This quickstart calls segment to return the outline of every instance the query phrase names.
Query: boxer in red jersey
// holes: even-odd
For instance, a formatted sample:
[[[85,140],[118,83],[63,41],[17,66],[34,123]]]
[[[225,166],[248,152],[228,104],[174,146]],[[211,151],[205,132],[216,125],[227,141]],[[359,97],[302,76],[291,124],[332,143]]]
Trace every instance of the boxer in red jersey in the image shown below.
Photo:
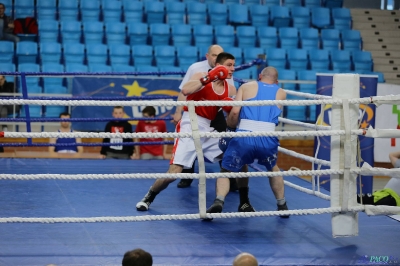
[[[187,101],[202,101],[229,100],[228,96],[234,96],[236,93],[236,88],[228,83],[225,79],[231,79],[234,71],[235,59],[233,55],[223,52],[218,55],[216,61],[216,67],[212,69],[207,73],[195,73],[192,77],[182,88],[182,93],[187,97]],[[184,167],[190,168],[196,158],[196,153],[193,138],[176,138],[174,144],[172,156],[169,169],[167,173],[181,173]],[[155,181],[143,199],[137,203],[136,207],[138,211],[147,211],[150,205],[158,193],[167,188],[169,184],[176,180],[175,178],[167,179],[163,178]],[[215,106],[197,106],[195,109],[197,115],[199,131],[204,132],[213,132],[214,128],[210,127],[211,120],[213,120],[217,114],[219,107]],[[215,138],[201,138],[204,157],[214,163],[222,153],[218,146],[219,139]],[[176,127],[176,132],[191,132],[191,128],[189,115],[185,107],[184,112],[180,121]]]

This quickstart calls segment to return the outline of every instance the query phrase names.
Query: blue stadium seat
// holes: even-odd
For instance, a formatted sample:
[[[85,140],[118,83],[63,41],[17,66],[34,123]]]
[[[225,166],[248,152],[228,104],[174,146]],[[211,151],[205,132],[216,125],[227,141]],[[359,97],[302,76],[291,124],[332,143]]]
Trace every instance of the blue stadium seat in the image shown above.
[[[108,58],[108,49],[107,45],[102,44],[98,44],[92,43],[94,44],[90,44],[86,45],[86,51],[89,68],[93,64],[107,64]]]
[[[256,27],[263,26],[268,26],[269,24],[269,7],[267,6],[256,4],[251,6],[250,7],[251,24]]]
[[[182,67],[168,66],[161,66],[160,68],[159,66],[159,71],[162,72],[183,72],[181,68]],[[161,75],[159,76],[166,77],[175,77],[182,78],[183,74],[171,74],[169,75]]]
[[[81,20],[84,21],[99,21],[100,15],[100,1],[98,0],[80,0],[80,4]]]
[[[207,24],[207,19],[206,4],[198,2],[191,2],[191,3],[187,5],[187,23],[193,25],[203,24]]]
[[[45,109],[45,117],[51,117],[58,118],[61,113],[66,112],[67,108],[66,106],[46,106]]]
[[[278,47],[278,37],[277,30],[275,27],[261,26],[257,28],[257,34],[258,38],[259,46],[263,48],[274,48]]]
[[[67,63],[66,62],[65,67],[66,72],[72,72],[83,73],[88,72],[88,66],[81,63]]]
[[[85,47],[83,44],[77,43],[64,43],[63,46],[64,60],[65,64],[74,63],[83,64],[85,52]]]
[[[111,0],[113,1],[107,0],[109,1],[103,1],[102,5],[103,15],[103,20],[105,23],[110,22],[116,22],[116,23],[121,21],[122,11],[122,2],[117,0]]]
[[[142,23],[143,21],[143,2],[138,1],[124,0],[121,2],[123,3],[123,7],[124,21],[127,23]]]
[[[193,63],[198,61],[198,48],[194,46],[180,46],[176,48],[177,52],[177,56],[178,64],[181,69],[186,69]]]
[[[39,45],[40,51],[40,55],[41,63],[59,63],[61,59],[61,53],[62,55],[61,48],[61,44],[57,43],[48,43],[44,42],[46,43],[40,43]]]
[[[298,48],[299,39],[298,34],[298,30],[295,28],[284,27],[278,29],[279,33],[280,45],[280,47],[287,49],[288,48]]]
[[[164,45],[169,45],[171,35],[170,32],[170,27],[168,24],[156,23],[154,24],[150,24],[150,34],[153,46]]]
[[[298,121],[306,121],[306,106],[285,106],[287,111],[286,112],[286,116],[285,118]]]
[[[166,22],[171,25],[175,25],[176,24],[180,25],[184,23],[185,21],[186,11],[186,7],[185,3],[179,2],[167,2],[165,3],[166,7]]]
[[[300,40],[300,41],[302,49],[310,49],[308,50],[315,49],[319,49],[319,33],[317,29],[309,28],[301,28],[300,30],[299,28]]]
[[[234,27],[230,25],[220,25],[216,27],[215,28],[215,37],[216,43],[217,43],[223,47],[225,47],[234,46],[235,42],[235,38]]]
[[[242,1],[243,3],[244,4],[248,6],[257,5],[261,4],[260,0],[244,0]]]
[[[0,63],[0,67],[1,71],[8,72],[14,72],[16,71],[16,67],[15,64],[11,63]],[[14,76],[5,76],[6,81],[9,82],[15,82],[15,80]]]
[[[271,7],[274,6],[279,6],[280,4],[280,0],[263,0],[264,5]]]
[[[16,55],[18,59],[18,64],[27,63],[36,63],[37,59],[38,51],[37,43],[35,42],[31,42],[25,41],[27,42],[18,42],[16,46]]]
[[[214,29],[212,25],[206,25],[200,24],[202,25],[193,25],[193,30],[194,44],[199,47],[202,46],[208,46],[214,43]]]
[[[147,23],[151,24],[154,23],[164,23],[165,11],[165,4],[162,2],[158,2],[146,1],[144,4],[145,13],[147,18]]]
[[[61,21],[61,30],[62,42],[65,43],[80,43],[81,33],[81,22],[75,21]]]
[[[291,10],[291,15],[292,19],[293,27],[300,29],[301,28],[310,28],[311,16],[311,12],[309,8],[307,7],[292,7]]]
[[[192,26],[187,24],[174,24],[172,25],[171,26],[171,34],[173,43],[175,47],[183,46],[187,46],[191,45],[192,41]]]
[[[163,46],[154,46],[154,52],[156,64],[158,67],[165,66],[174,66],[175,64],[176,59],[175,52],[175,47],[171,46],[161,45]]]
[[[63,84],[63,78],[61,77],[43,77],[44,85],[44,89],[45,93],[48,93],[47,88],[51,87],[52,86],[62,86]],[[53,73],[64,72],[64,65],[63,65],[56,63],[45,63],[43,64],[42,65],[42,72],[48,72]]]
[[[130,40],[130,44],[133,45],[145,45],[147,44],[148,34],[148,25],[144,23],[139,23],[133,22],[128,24],[128,33]]]
[[[41,117],[42,115],[42,106],[29,106],[29,113],[30,117]],[[41,87],[37,86],[38,87],[34,89],[36,90],[34,91],[29,91],[29,93],[43,93],[41,91]],[[25,114],[25,108],[21,108],[20,111],[20,117],[26,117]],[[40,90],[40,92],[39,91],[35,91],[38,90]]]
[[[302,0],[284,0],[284,6],[289,7],[294,7],[296,8],[302,6]]]
[[[317,50],[313,49],[313,50],[309,52],[310,62],[311,70],[323,72],[329,70],[330,64],[329,54],[328,50]]]
[[[159,71],[158,67],[145,65],[141,65],[136,67],[138,73],[139,72],[159,72]],[[160,76],[157,74],[153,75],[149,74],[151,75],[138,75],[141,76]]]
[[[319,7],[323,6],[321,4],[321,0],[304,0],[304,6],[311,7],[311,8],[315,7]]]
[[[253,26],[238,26],[236,29],[236,34],[238,42],[238,46],[243,48],[246,47],[255,47],[256,45],[256,28]]]
[[[297,72],[297,76],[298,80],[307,81],[316,81],[316,73],[318,72],[311,70],[303,70]],[[315,94],[316,94],[317,91],[316,84],[299,84],[299,88],[300,92]]]
[[[98,43],[102,43],[103,39],[104,31],[104,25],[102,22],[96,21],[84,21],[83,24],[83,32],[84,36],[85,44],[89,44],[93,43],[97,44]]]
[[[361,50],[362,46],[362,41],[360,31],[356,30],[343,30],[341,31],[342,41],[342,46],[344,50],[353,51]]]
[[[249,9],[247,5],[242,5],[238,3],[236,4],[230,4],[228,5],[229,13],[229,19],[228,17],[229,24],[236,25],[246,25],[250,24],[249,13]]]
[[[287,56],[289,64],[289,68],[292,70],[306,70],[308,65],[308,54],[307,50],[299,49],[287,49]]]
[[[39,20],[38,23],[38,31],[39,41],[43,43],[44,42],[58,42],[59,28],[59,22],[55,20]]]
[[[324,6],[328,8],[342,8],[343,4],[343,0],[325,0],[324,2]]]
[[[153,47],[148,45],[135,45],[131,47],[132,49],[132,54],[134,66],[138,67],[139,66],[150,66],[152,65],[153,57]]]
[[[286,51],[285,49],[275,48],[269,48],[267,49],[266,50],[266,54],[267,62],[268,66],[272,66],[278,69],[282,69],[286,68],[286,63],[287,65],[286,58]]]
[[[0,62],[3,63],[13,63],[14,59],[14,43],[9,41],[0,41]]]
[[[252,72],[253,72],[251,68],[249,68],[240,70],[234,72],[234,77],[240,79],[247,81],[252,79],[253,78],[254,80],[254,77],[252,77]],[[241,84],[237,81],[234,82],[236,88],[239,88]]]
[[[242,48],[238,47],[229,46],[225,48],[225,52],[227,52],[231,54],[235,57],[235,64],[237,65],[241,65],[243,62],[243,52]]]
[[[14,3],[14,16],[16,19],[18,18],[35,17],[35,5],[34,0],[15,0]]]
[[[273,6],[271,7],[270,8],[270,19],[272,23],[273,26],[278,28],[285,27],[289,27],[291,22],[291,19],[289,13],[289,8],[285,6]]]
[[[42,88],[38,86],[39,82],[39,77],[26,77],[26,81],[28,92],[35,93],[40,93],[42,92]],[[18,72],[40,72],[40,66],[37,64],[27,63],[23,63],[18,65]],[[21,87],[21,80],[20,76],[18,79],[20,86]],[[22,90],[20,89],[19,91],[21,92]]]
[[[113,44],[125,44],[126,42],[126,25],[125,23],[117,22],[106,22],[105,27],[105,32],[107,43],[108,45]]]
[[[57,1],[55,0],[37,0],[37,19],[40,20],[47,19],[51,20],[55,20],[56,19],[57,9]]]
[[[265,55],[265,52],[263,48],[259,47],[245,47],[247,48],[243,48],[243,53],[244,63],[248,63],[258,58],[260,54],[261,55]]]
[[[339,30],[333,29],[323,29],[322,31],[321,29],[321,34],[322,48],[325,50],[337,50],[339,49],[340,41],[340,34]]]
[[[372,57],[371,52],[367,51],[353,51],[352,56],[355,71],[360,72],[367,71],[371,72],[373,68],[373,61]]]
[[[374,75],[377,75],[378,77],[378,83],[384,83],[385,81],[384,74],[381,72],[371,71],[367,71],[362,74]]]
[[[345,73],[351,71],[351,59],[350,52],[348,51],[342,50],[339,50],[335,51],[331,51],[331,57],[333,69],[333,71],[341,73]]]
[[[312,26],[313,26],[320,29],[329,28],[331,24],[330,11],[328,8],[320,7],[314,7],[312,8],[311,9],[311,22]]]
[[[291,81],[296,80],[296,71],[294,70],[279,69],[278,72],[278,79],[280,83],[279,85],[284,89],[289,90],[296,90],[296,83],[292,83],[284,82],[286,83],[281,83],[282,80]],[[292,97],[288,95],[287,94],[287,98],[289,99]]]
[[[110,62],[112,66],[119,65],[129,65],[131,61],[131,57],[130,46],[123,44],[109,44]]]
[[[351,29],[352,25],[352,20],[350,10],[347,8],[333,8],[332,11],[332,17],[335,30],[336,29],[342,30],[345,29]]]
[[[227,25],[228,14],[228,10],[227,5],[220,3],[211,3],[207,5],[208,7],[208,14],[210,22],[210,24],[215,26],[218,25]]]
[[[76,21],[78,17],[79,10],[78,9],[78,1],[59,1],[58,4],[59,20],[62,21]]]
[[[207,4],[214,3],[221,3],[221,0],[203,0],[203,2]]]
[[[111,66],[103,64],[91,64],[93,65],[89,65],[89,72],[97,72],[101,73],[108,72],[112,72],[112,70]]]
[[[132,66],[126,65],[112,65],[112,71],[115,72],[136,72],[136,68]]]

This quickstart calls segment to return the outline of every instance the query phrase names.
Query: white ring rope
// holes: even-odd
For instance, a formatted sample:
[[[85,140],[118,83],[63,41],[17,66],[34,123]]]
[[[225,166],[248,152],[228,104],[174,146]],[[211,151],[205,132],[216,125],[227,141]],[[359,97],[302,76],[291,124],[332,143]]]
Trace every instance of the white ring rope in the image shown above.
[[[131,222],[150,221],[173,220],[201,219],[199,214],[181,214],[179,215],[151,215],[137,216],[95,217],[70,217],[48,218],[32,218],[16,217],[0,218],[0,223],[83,223],[106,222]],[[285,215],[312,215],[332,213],[337,213],[341,211],[341,207],[330,207],[328,208],[304,209],[281,211],[270,211],[250,212],[220,213],[206,214],[206,218],[238,218],[261,217],[267,217]],[[349,211],[354,212],[364,211],[365,210],[364,206],[355,206],[349,208]]]
[[[328,200],[330,200],[330,196],[320,192],[311,190],[292,183],[285,180],[284,179],[284,184],[299,191],[312,195],[314,195],[321,198]]]
[[[332,97],[331,96],[323,95],[310,94],[310,93],[299,92],[291,90],[284,90],[287,94],[295,96],[308,98],[313,99],[332,99]]]
[[[312,163],[328,166],[332,165],[331,164],[329,161],[318,159],[317,158],[302,154],[298,153],[294,151],[290,150],[280,147],[278,147],[278,151],[294,157],[299,158]]]
[[[54,105],[77,106],[146,106],[151,105],[172,107],[175,106],[185,106],[187,105],[186,101],[110,101],[82,100],[37,100],[15,99],[0,99],[0,105]],[[194,101],[194,106],[258,106],[265,105],[269,106],[276,105],[280,105],[295,106],[327,104],[338,105],[342,105],[343,101],[340,99],[327,99],[323,100],[274,100],[252,101]],[[385,96],[379,96],[360,98],[348,99],[349,104],[369,104],[373,103],[378,105],[381,104],[396,104],[400,99],[400,95],[389,95]]]
[[[176,174],[160,173],[138,173],[136,174],[131,173],[127,174],[0,174],[0,180],[36,180],[45,179],[68,180],[91,180],[114,179],[156,179],[165,178],[169,179],[171,178],[190,179],[199,179],[199,174],[180,173]],[[271,172],[244,172],[230,173],[226,172],[222,173],[206,173],[206,179],[214,179],[223,177],[232,178],[255,177],[295,176],[325,175],[336,174],[343,174],[343,170],[327,169],[323,170],[303,170],[293,171]]]
[[[11,132],[7,131],[3,133],[5,138],[150,138],[192,138],[192,133],[118,133],[96,132]],[[285,132],[273,131],[233,132],[199,132],[200,137],[212,138],[231,137],[253,137],[264,136],[289,137],[312,136],[341,136],[345,135],[345,130],[332,130],[330,131],[289,131]],[[365,130],[360,129],[358,130],[353,130],[350,132],[354,135],[365,135]]]
[[[307,128],[309,128],[321,130],[331,130],[331,126],[324,126],[313,124],[301,122],[298,121],[285,118],[280,117],[278,118],[279,122],[287,124],[295,125],[300,126]]]

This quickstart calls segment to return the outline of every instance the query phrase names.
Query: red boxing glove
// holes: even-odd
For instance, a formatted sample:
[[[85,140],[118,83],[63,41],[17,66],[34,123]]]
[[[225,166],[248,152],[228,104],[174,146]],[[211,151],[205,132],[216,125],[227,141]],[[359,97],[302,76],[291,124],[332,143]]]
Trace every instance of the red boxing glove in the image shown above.
[[[203,85],[205,85],[216,80],[225,80],[229,74],[227,69],[225,66],[219,65],[209,71],[207,75],[201,78],[200,80]]]
[[[233,107],[234,106],[223,106],[220,108],[224,109],[222,110],[228,113],[230,113],[230,112]],[[229,97],[225,97],[227,98],[222,99],[222,101],[233,101],[233,99]]]

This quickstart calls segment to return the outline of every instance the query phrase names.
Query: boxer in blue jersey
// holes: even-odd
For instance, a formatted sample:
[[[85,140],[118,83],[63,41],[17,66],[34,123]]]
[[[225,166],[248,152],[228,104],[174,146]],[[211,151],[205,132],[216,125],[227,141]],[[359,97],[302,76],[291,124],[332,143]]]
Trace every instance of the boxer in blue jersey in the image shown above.
[[[78,143],[82,143],[80,138],[52,138],[49,143],[64,144],[66,145],[58,146],[50,146],[49,149],[50,154],[54,155],[58,153],[72,153],[78,155],[82,153],[83,153],[83,147],[74,145],[74,144]],[[70,132],[74,132],[71,128],[71,123],[66,121],[62,121],[61,123],[60,121],[60,127],[57,132],[61,132],[65,133]],[[71,117],[69,113],[63,112],[65,113],[61,113],[59,117],[62,119],[68,119]]]
[[[222,161],[222,172],[240,172],[243,166],[258,160],[258,164],[264,165],[268,171],[280,171],[276,163],[279,141],[277,137],[238,137],[236,138],[224,138],[220,140],[220,148],[225,152]],[[244,106],[233,107],[227,118],[227,124],[229,130],[239,132],[274,131],[281,113],[282,106],[275,106]],[[240,87],[236,96],[236,101],[277,100],[286,100],[286,92],[278,86],[278,73],[276,69],[272,67],[265,67],[259,75],[259,81],[247,82]],[[284,187],[283,176],[269,178],[270,185],[277,200],[278,210],[288,210],[284,195]],[[238,178],[237,181],[239,189],[240,199],[239,212],[254,212],[255,210],[251,205],[248,196],[248,178]],[[220,181],[220,188],[217,183],[216,199],[213,204],[207,211],[209,213],[217,213],[222,212],[223,205],[226,194],[225,193],[224,183]]]

